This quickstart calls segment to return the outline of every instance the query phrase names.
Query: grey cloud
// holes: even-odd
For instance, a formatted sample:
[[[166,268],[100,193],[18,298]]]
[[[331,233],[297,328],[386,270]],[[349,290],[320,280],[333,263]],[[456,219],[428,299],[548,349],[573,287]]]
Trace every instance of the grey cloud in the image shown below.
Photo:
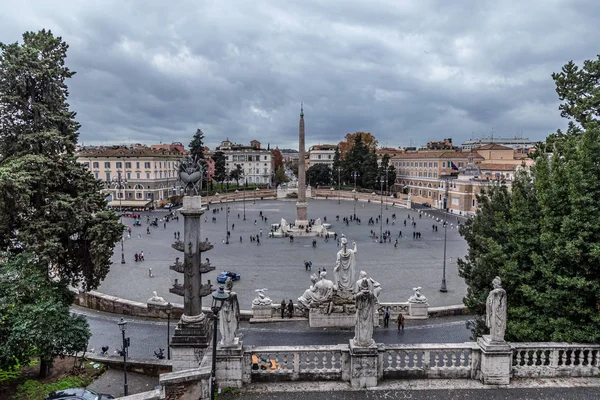
[[[550,75],[571,59],[580,62],[597,54],[592,38],[600,36],[599,11],[594,0],[505,2],[483,1],[413,1],[382,0],[360,1],[211,1],[145,2],[80,2],[72,0],[15,4],[0,0],[0,42],[15,42],[25,30],[51,29],[70,44],[68,66],[79,73],[70,81],[71,105],[82,125],[80,140],[85,143],[159,142],[181,141],[187,144],[198,126],[202,128],[211,147],[227,137],[246,144],[251,138],[283,147],[296,146],[300,100],[305,102],[308,143],[337,143],[347,132],[368,131],[389,146],[417,144],[452,136],[459,143],[473,135],[491,134],[511,136],[520,133],[535,140],[543,140],[547,134],[566,125],[557,112],[558,102]]]

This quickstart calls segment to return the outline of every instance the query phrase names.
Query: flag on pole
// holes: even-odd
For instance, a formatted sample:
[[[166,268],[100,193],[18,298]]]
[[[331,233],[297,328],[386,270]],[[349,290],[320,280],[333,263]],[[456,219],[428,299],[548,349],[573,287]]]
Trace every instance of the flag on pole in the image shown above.
[[[451,167],[452,170],[456,170],[458,171],[459,169],[453,161],[450,161]]]

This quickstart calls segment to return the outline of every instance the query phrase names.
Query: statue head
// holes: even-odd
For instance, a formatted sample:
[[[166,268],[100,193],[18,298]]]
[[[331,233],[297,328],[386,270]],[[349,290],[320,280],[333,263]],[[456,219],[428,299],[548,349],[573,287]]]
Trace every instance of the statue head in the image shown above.
[[[151,292],[153,293],[153,297],[158,297],[157,294],[157,292],[155,291]]]
[[[346,237],[342,237],[341,240],[341,244],[342,246],[346,246],[347,245],[347,241],[348,242]]]
[[[502,288],[501,279],[497,276],[493,279],[492,284],[494,289],[497,289]]]
[[[320,277],[321,279],[325,279],[326,278],[327,272],[325,271],[321,271],[320,273]]]
[[[231,278],[229,276],[226,280],[225,285],[225,289],[230,291],[233,287],[233,282]]]
[[[365,271],[360,271],[359,275],[360,279],[363,279],[367,277],[367,275]]]
[[[362,279],[360,282],[359,286],[359,290],[369,290],[369,283],[366,279]]]

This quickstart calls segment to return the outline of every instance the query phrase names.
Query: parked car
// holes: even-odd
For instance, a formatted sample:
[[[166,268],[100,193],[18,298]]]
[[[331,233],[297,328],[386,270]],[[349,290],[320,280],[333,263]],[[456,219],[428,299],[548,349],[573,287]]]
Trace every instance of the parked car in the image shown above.
[[[168,203],[162,207],[165,209],[170,209],[173,205],[172,203]]]
[[[47,400],[94,400],[115,399],[115,397],[111,395],[107,394],[99,394],[91,391],[84,388],[73,388],[56,391],[51,393],[44,399]]]
[[[137,221],[134,221],[133,225],[136,226],[141,226],[141,222],[139,220],[135,220]]]
[[[225,283],[228,277],[229,277],[233,280],[231,281],[236,281],[240,279],[241,275],[234,272],[228,271],[223,271],[216,277],[217,282],[221,283]]]
[[[255,354],[252,354],[252,370],[271,370],[282,369],[281,364],[276,362],[276,360],[272,359],[268,360]]]

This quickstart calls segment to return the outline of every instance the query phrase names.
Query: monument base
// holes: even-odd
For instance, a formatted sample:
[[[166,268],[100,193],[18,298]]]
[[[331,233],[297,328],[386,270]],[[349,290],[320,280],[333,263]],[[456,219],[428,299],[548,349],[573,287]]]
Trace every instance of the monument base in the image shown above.
[[[253,304],[252,306],[253,318],[256,322],[256,320],[263,321],[267,321],[272,319],[272,313],[273,315],[272,306],[270,305],[257,305]]]
[[[350,339],[350,383],[353,388],[363,388],[376,387],[378,380],[378,347],[374,342],[368,346],[357,346],[354,339]]]
[[[180,320],[171,339],[171,358],[173,366],[173,372],[194,368],[198,367],[210,343],[211,337],[211,333],[209,320],[206,316],[200,322],[189,324],[184,323]]]
[[[309,326],[312,328],[316,327],[319,328],[325,327],[336,328],[353,328],[356,324],[356,312],[346,312],[340,311],[327,314],[327,309],[317,308],[311,308],[309,311]]]
[[[428,312],[429,304],[427,303],[409,303],[409,315],[411,319],[428,319],[429,315]]]
[[[217,345],[216,358],[217,359],[215,375],[216,381],[220,388],[224,388],[228,387],[235,388],[242,388],[243,380],[243,342],[236,338],[235,340],[235,344],[230,346],[225,346]]]
[[[512,349],[505,341],[492,341],[489,335],[484,335],[478,338],[477,343],[481,349],[480,379],[484,384],[495,385],[508,385],[510,382],[510,369],[512,354]]]

